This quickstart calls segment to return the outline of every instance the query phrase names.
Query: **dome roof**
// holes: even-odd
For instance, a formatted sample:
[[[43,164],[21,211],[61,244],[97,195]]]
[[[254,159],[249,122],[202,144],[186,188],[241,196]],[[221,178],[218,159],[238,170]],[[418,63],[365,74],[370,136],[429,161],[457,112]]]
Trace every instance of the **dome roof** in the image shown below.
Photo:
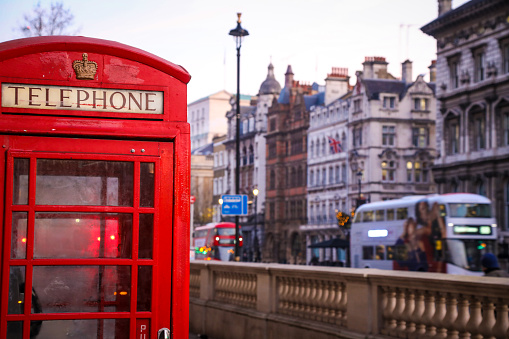
[[[277,80],[275,79],[274,72],[274,68],[271,62],[268,67],[268,72],[266,80],[261,84],[259,92],[260,95],[267,94],[279,94],[281,90],[281,86]]]

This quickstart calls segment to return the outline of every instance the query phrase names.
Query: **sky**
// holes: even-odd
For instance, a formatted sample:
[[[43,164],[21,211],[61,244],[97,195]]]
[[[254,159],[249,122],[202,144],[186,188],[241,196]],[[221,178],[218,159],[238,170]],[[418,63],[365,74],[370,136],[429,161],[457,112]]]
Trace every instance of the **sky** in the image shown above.
[[[86,0],[63,0],[64,7],[70,9],[75,17],[71,31],[78,31],[77,35],[115,41],[144,50],[184,67],[192,76],[188,89],[188,104],[224,89],[232,94],[236,93],[237,63],[235,42],[228,32],[237,26],[237,13],[242,12],[242,27],[250,32],[241,46],[240,79],[240,90],[241,94],[256,95],[267,74],[267,66],[272,62],[277,81],[284,87],[284,78],[288,65],[292,66],[295,80],[312,83],[324,84],[324,80],[333,67],[347,67],[351,85],[355,84],[355,72],[362,69],[365,56],[382,56],[389,62],[388,71],[396,77],[401,77],[401,63],[408,59],[413,62],[413,79],[420,74],[429,74],[428,67],[436,57],[436,40],[419,29],[436,18],[438,14],[437,0],[197,0]],[[42,7],[49,7],[54,0],[0,0],[0,42],[21,38],[22,34],[16,29],[24,23],[23,18],[40,2]],[[459,7],[469,0],[452,0],[453,9]]]

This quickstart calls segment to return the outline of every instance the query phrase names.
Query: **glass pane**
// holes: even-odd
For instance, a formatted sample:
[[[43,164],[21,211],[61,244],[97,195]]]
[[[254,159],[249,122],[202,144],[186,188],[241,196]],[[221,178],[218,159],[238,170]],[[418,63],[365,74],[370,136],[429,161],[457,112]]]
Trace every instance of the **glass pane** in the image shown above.
[[[13,212],[12,215],[11,245],[11,259],[26,259],[26,252],[27,230],[27,212]]]
[[[152,266],[138,266],[138,279],[137,302],[137,311],[151,311],[152,291]]]
[[[37,338],[43,339],[48,338],[54,339],[75,338],[98,339],[106,339],[129,338],[129,319],[92,319],[90,320],[56,320],[44,321],[43,325]]]
[[[133,206],[133,182],[134,164],[129,162],[79,160],[38,159],[37,164],[36,189],[36,204],[43,205],[88,205],[111,206]]]
[[[132,215],[123,213],[61,213],[39,212],[35,214],[34,239],[34,258],[131,258],[132,252]]]
[[[140,166],[140,207],[154,207],[154,171],[155,163],[141,163]]]
[[[153,214],[139,214],[139,252],[138,257],[142,259],[152,259],[153,239]]]
[[[24,205],[28,204],[28,189],[29,167],[29,159],[14,158],[13,181],[13,204],[18,205]]]
[[[25,300],[24,296],[25,288],[25,266],[13,266],[10,268],[9,283],[9,293],[8,310],[8,314],[24,314],[24,306]]]
[[[7,338],[12,339],[22,339],[23,333],[23,322],[21,321],[10,321],[12,322],[7,322]]]
[[[128,312],[130,303],[130,289],[131,279],[130,266],[34,266],[33,271],[33,284],[35,293],[39,296],[42,307],[42,313],[96,312]]]

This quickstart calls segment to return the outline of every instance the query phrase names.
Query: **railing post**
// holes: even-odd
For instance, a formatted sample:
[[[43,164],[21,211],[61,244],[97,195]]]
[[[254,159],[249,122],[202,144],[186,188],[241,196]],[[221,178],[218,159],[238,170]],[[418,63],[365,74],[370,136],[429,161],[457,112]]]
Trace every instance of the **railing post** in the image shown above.
[[[209,265],[203,265],[200,271],[200,299],[204,301],[212,300],[213,284],[212,277],[212,273]]]
[[[272,304],[275,293],[276,292],[272,290],[277,287],[272,283],[268,268],[262,273],[257,273],[256,294],[257,301],[256,304],[256,310],[267,314],[273,312]]]
[[[347,316],[347,328],[352,331],[365,334],[373,334],[374,329],[378,330],[378,311],[379,313],[378,296],[375,290],[374,294],[372,289],[377,288],[371,285],[370,281],[366,275],[354,277],[347,277],[346,282],[347,284],[346,289],[348,297],[346,312]]]

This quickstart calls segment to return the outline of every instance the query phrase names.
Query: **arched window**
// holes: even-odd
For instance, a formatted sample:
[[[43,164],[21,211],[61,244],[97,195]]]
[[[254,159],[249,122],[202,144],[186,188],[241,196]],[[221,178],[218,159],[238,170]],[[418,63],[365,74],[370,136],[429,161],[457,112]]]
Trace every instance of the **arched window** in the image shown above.
[[[314,156],[314,141],[311,141],[310,146],[310,158],[313,158]]]
[[[246,147],[243,147],[242,152],[243,165],[247,165],[247,152]]]
[[[312,187],[314,186],[314,172],[315,171],[311,170],[310,171],[309,186]]]
[[[322,155],[326,155],[327,154],[326,151],[326,141],[324,137],[322,140]]]

